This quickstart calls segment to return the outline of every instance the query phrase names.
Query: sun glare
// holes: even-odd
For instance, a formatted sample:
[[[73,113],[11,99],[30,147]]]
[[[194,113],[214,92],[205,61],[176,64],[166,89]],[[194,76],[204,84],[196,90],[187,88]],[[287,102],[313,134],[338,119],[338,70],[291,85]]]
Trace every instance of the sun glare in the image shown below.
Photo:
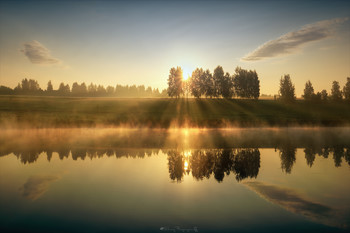
[[[189,65],[182,65],[181,67],[183,71],[183,79],[184,81],[188,80],[191,76],[192,72],[192,70]]]
[[[185,161],[184,164],[184,170],[188,171],[186,170],[188,170],[188,165],[189,165],[187,161]]]

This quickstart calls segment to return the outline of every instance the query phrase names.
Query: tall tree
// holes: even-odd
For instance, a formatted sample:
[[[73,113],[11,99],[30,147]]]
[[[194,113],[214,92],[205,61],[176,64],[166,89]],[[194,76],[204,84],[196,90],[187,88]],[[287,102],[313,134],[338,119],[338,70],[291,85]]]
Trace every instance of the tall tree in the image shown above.
[[[311,100],[314,96],[315,95],[313,86],[310,80],[308,80],[305,84],[305,86],[303,98],[306,100]]]
[[[189,88],[190,94],[197,98],[201,97],[202,94],[204,94],[204,72],[202,68],[196,68],[192,73],[192,75],[190,79],[189,80]]]
[[[48,92],[52,92],[53,90],[53,86],[51,82],[51,80],[50,80],[47,85],[47,90]]]
[[[68,84],[64,85],[63,81],[62,84],[61,82],[58,89],[58,93],[60,93],[62,95],[66,95],[70,93],[70,88]]]
[[[335,101],[338,101],[342,99],[342,94],[340,88],[339,82],[335,81],[334,80],[332,84],[331,95],[331,99]]]
[[[231,76],[227,71],[224,76],[224,78],[222,82],[221,93],[222,97],[227,98],[232,98],[233,94],[233,84]]]
[[[350,101],[350,77],[347,77],[347,81],[343,88],[343,91],[344,99]]]
[[[294,101],[296,99],[295,94],[295,88],[293,83],[292,82],[289,74],[285,75],[280,80],[280,87],[279,92],[281,99],[281,100],[285,101],[290,102]]]
[[[245,70],[239,67],[235,68],[235,73],[233,77],[233,81],[234,87],[236,94],[238,97],[247,98],[251,98],[258,99],[260,95],[260,82],[257,74],[256,71],[249,70]]]
[[[217,66],[214,70],[213,78],[214,82],[214,86],[215,92],[214,96],[216,97],[220,97],[218,96],[222,95],[222,91],[224,84],[224,71],[222,67],[221,66]]]
[[[209,70],[210,69],[207,69],[204,74],[204,85],[205,89],[204,96],[212,98],[215,94],[215,90],[213,76]]]
[[[170,69],[170,73],[168,79],[168,94],[170,97],[174,97],[179,98],[180,96],[183,92],[182,84],[183,76],[183,72],[181,68],[181,67],[174,68],[174,67]]]

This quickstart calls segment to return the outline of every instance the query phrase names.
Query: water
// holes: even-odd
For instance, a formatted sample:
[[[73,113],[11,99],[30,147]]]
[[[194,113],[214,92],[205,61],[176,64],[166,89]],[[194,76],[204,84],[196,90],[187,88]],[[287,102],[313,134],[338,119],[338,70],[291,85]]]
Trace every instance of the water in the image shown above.
[[[348,232],[350,227],[350,186],[348,179],[350,172],[350,128],[267,128],[263,129],[229,129],[225,130],[181,129],[162,130],[132,129],[79,129],[3,130],[0,137],[0,232],[18,231],[35,232]]]

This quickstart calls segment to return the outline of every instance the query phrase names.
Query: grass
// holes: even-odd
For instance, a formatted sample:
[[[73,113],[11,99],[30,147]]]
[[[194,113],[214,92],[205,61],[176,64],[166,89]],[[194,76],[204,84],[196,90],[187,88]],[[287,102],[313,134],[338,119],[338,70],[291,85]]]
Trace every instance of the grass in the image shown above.
[[[330,102],[320,103],[307,102],[299,100],[292,104],[288,104],[273,100],[244,100],[234,99],[230,100],[224,99],[191,99],[149,98],[85,98],[63,97],[40,97],[18,96],[0,96],[0,127],[22,127],[41,128],[66,127],[126,126],[131,127],[156,127],[160,128],[177,127],[206,127],[215,128],[231,126],[249,127],[264,126],[339,126],[350,125],[350,104],[345,102],[339,103]]]

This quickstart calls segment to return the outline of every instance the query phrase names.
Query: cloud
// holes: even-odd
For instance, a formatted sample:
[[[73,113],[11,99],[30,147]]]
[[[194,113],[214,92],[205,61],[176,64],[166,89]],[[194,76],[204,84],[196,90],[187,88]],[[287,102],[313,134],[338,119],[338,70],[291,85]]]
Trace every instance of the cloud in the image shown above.
[[[24,53],[24,54],[30,61],[31,63],[36,64],[56,64],[61,63],[61,61],[53,57],[48,49],[43,45],[34,39],[33,41],[29,42],[23,44],[24,48],[20,51]]]
[[[315,221],[320,222],[327,225],[340,227],[345,228],[349,228],[349,221],[348,219],[349,213],[338,210],[326,205],[321,204],[310,200],[298,193],[294,190],[289,188],[282,187],[275,185],[257,181],[250,181],[242,183],[250,189],[255,192],[263,198],[272,203],[280,206],[284,208],[293,213],[300,214],[310,218]]]
[[[308,43],[321,40],[330,37],[334,32],[334,26],[345,22],[349,18],[338,18],[334,19],[321,21],[303,26],[301,29],[287,33],[276,39],[267,42],[262,45],[241,59],[241,60],[246,61],[255,61],[294,53],[303,46]]]
[[[60,179],[60,177],[55,175],[36,175],[38,176],[33,176],[29,177],[27,181],[23,185],[20,189],[21,195],[25,198],[31,200],[36,200],[46,192],[47,192],[50,186],[50,184]]]

